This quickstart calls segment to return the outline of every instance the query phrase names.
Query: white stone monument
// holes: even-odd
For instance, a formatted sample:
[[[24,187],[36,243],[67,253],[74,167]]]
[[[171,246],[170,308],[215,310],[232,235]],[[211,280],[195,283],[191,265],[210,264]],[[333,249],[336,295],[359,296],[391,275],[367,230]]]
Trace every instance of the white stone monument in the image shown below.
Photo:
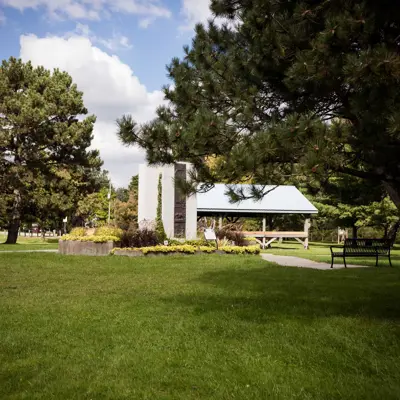
[[[158,200],[158,181],[161,173],[162,179],[162,218],[166,234],[169,238],[180,237],[188,239],[196,239],[197,235],[197,203],[196,194],[189,197],[182,196],[175,186],[174,182],[176,178],[187,178],[191,167],[189,163],[182,162],[167,166],[155,167],[144,164],[139,165],[139,184],[138,215],[139,229],[155,221],[156,217]]]

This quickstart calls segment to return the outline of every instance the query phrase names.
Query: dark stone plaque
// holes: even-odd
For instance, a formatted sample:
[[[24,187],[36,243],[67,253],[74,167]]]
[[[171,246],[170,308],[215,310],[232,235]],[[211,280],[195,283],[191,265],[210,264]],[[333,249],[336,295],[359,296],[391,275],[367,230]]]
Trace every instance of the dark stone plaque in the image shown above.
[[[175,184],[175,193],[174,216],[174,237],[185,237],[186,231],[186,198],[178,189]],[[175,176],[175,180],[186,180],[186,164],[177,163],[175,166],[175,170],[174,174]]]

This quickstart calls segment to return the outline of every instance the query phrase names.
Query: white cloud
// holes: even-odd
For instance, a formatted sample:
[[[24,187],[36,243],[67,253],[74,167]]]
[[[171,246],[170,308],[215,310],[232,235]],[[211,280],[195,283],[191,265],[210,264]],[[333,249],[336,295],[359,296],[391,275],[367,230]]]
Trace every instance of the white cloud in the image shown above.
[[[185,19],[185,24],[180,27],[181,30],[192,30],[197,23],[206,23],[212,14],[210,8],[211,0],[182,0],[182,5],[181,12]]]
[[[147,18],[158,18],[160,17],[169,18],[172,13],[157,0],[0,0],[0,5],[7,7],[11,7],[22,11],[26,9],[37,9],[40,7],[44,7],[49,15],[54,18],[86,19],[93,20],[97,20],[104,16],[110,15],[110,13],[124,13],[135,14]]]
[[[75,30],[68,32],[63,35],[64,38],[79,37],[83,37],[87,38],[94,44],[99,44],[107,49],[115,52],[121,50],[131,49],[132,45],[128,37],[114,32],[112,38],[103,38],[96,35],[91,31],[88,25],[77,23]]]
[[[137,164],[144,161],[144,155],[141,150],[133,148],[125,148],[117,140],[115,120],[123,114],[130,113],[139,122],[145,122],[155,117],[155,108],[164,102],[162,91],[148,92],[146,88],[133,73],[132,69],[121,61],[117,56],[111,56],[94,46],[87,37],[75,36],[69,38],[53,37],[39,38],[33,35],[20,37],[21,51],[21,58],[25,61],[29,60],[35,65],[42,65],[48,69],[59,68],[68,72],[84,95],[84,102],[90,113],[94,113],[98,117],[95,125],[93,147],[98,148],[105,163],[104,167],[110,171],[113,181],[117,185],[127,185],[131,176],[137,172]],[[86,29],[83,25],[82,32]]]
[[[184,31],[193,30],[197,23],[201,23],[206,24],[209,19],[211,19],[219,26],[225,24],[228,28],[232,29],[236,29],[236,26],[241,22],[238,20],[230,20],[223,18],[213,16],[212,12],[210,8],[211,4],[211,0],[182,0],[181,13],[184,18],[184,22],[179,28],[180,31]]]

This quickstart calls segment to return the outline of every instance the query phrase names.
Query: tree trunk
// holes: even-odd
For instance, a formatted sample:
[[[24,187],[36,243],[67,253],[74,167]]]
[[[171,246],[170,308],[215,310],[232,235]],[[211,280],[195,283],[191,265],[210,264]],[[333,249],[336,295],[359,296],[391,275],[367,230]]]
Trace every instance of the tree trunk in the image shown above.
[[[17,190],[14,190],[14,199],[12,213],[10,222],[8,228],[8,234],[6,242],[6,244],[16,244],[18,237],[18,233],[20,226],[21,213],[20,212],[21,200],[21,196],[19,190],[15,189]]]
[[[353,224],[352,231],[352,237],[353,239],[357,239],[358,229],[358,227],[354,225]]]
[[[400,220],[399,220],[391,227],[387,235],[387,238],[390,239],[392,246],[395,242],[398,230],[400,227]]]
[[[389,229],[388,225],[384,225],[384,239],[388,239],[388,233]]]
[[[394,186],[394,185],[387,182],[383,182],[383,185],[389,196],[395,205],[399,210],[400,212],[400,189],[398,186]]]

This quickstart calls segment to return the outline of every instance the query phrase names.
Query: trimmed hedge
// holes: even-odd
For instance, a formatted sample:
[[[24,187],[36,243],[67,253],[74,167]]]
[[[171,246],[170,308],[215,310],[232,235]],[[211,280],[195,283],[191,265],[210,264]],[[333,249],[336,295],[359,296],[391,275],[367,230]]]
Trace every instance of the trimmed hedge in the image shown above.
[[[112,236],[121,239],[123,232],[120,228],[112,226],[102,226],[95,229],[94,237],[95,236]]]
[[[77,236],[69,234],[62,236],[60,240],[67,241],[82,241],[98,243],[104,243],[109,241],[118,242],[121,240],[118,237],[109,235],[109,236],[103,235],[105,236],[98,236],[94,235],[88,236]]]
[[[86,229],[82,227],[76,227],[72,229],[69,235],[74,236],[81,237],[86,236]]]
[[[144,254],[142,255],[157,254],[194,254],[197,252],[201,252],[209,254],[217,253],[217,249],[207,246],[176,245],[174,246],[159,246],[155,246],[136,248],[114,248],[110,253],[113,254],[118,250],[137,252]],[[219,249],[218,252],[222,252],[228,254],[253,254],[255,255],[260,253],[260,246],[249,246],[245,247],[235,246],[227,246]]]

